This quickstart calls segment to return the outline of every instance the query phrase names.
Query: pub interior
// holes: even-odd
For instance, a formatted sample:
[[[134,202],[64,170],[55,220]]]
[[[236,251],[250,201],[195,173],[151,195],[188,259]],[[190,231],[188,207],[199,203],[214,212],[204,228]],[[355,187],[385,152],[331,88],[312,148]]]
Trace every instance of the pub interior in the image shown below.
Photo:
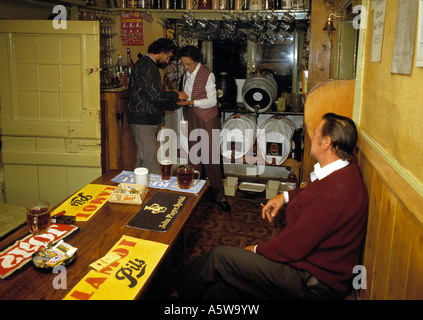
[[[361,257],[361,282],[346,299],[351,300],[416,300],[423,298],[423,141],[421,85],[423,81],[423,0],[304,0],[195,1],[63,0],[0,0],[0,121],[1,143],[0,172],[0,271],[5,271],[0,280],[0,300],[53,299],[176,299],[171,271],[222,244],[241,248],[273,239],[286,225],[285,210],[270,224],[261,218],[262,205],[288,188],[291,174],[295,175],[296,188],[307,188],[316,162],[310,155],[311,137],[323,114],[332,112],[352,118],[358,129],[358,142],[355,158],[368,191],[368,217]],[[215,74],[221,128],[263,129],[265,145],[262,149],[252,142],[248,149],[242,142],[241,150],[247,151],[254,146],[253,155],[263,155],[265,165],[251,163],[230,136],[222,135],[222,168],[226,198],[233,209],[227,213],[214,201],[208,177],[202,176],[202,189],[185,195],[181,211],[166,231],[145,231],[127,226],[154,196],[170,197],[156,183],[134,203],[114,203],[107,192],[127,180],[112,180],[135,169],[136,145],[126,118],[128,91],[128,73],[152,42],[163,37],[171,38],[180,47],[194,45],[201,50],[204,64]],[[57,274],[33,266],[32,252],[26,256],[26,263],[7,270],[9,249],[28,239],[26,205],[40,198],[49,201],[54,214],[72,209],[71,200],[97,184],[103,188],[95,193],[97,201],[76,216],[76,229],[55,229],[52,234],[66,233],[65,242],[77,248],[75,257],[66,267],[68,286],[63,291],[53,288]],[[138,247],[149,248],[146,268],[138,259],[130,260],[134,269],[122,268],[115,275],[132,281],[136,294],[118,289],[118,282],[103,280],[113,273],[113,260],[103,271],[101,280],[89,266],[112,251],[138,253]],[[159,71],[162,81],[176,90],[183,71],[182,65],[176,59]],[[163,127],[179,132],[182,109],[169,105],[163,119]],[[270,98],[264,103],[251,101],[263,91]],[[135,270],[146,272],[138,282],[130,274]],[[94,278],[89,289],[82,283]],[[93,241],[90,250],[84,241]]]

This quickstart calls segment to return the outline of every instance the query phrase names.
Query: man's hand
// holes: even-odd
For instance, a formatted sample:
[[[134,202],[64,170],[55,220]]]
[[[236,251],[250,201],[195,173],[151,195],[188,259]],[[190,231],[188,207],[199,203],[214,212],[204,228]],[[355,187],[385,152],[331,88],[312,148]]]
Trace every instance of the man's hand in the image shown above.
[[[281,193],[267,202],[267,204],[263,206],[262,211],[262,218],[264,219],[268,218],[269,222],[272,222],[274,217],[277,215],[280,209],[284,205],[285,201],[285,198],[283,193]]]

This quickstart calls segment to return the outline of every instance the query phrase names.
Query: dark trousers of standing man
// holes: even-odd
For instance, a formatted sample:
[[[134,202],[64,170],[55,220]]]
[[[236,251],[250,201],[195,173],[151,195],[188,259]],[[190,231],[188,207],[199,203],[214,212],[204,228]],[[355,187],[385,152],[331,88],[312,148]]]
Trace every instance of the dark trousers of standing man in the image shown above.
[[[159,163],[157,159],[158,144],[157,143],[157,133],[160,125],[147,125],[131,124],[131,130],[134,136],[135,141],[137,146],[137,154],[135,168],[141,167],[145,167],[149,170],[149,174],[160,174],[160,170]]]
[[[188,107],[184,112],[185,119],[188,123],[189,139],[192,131],[196,129],[204,129],[207,134],[207,137],[202,136],[201,138],[197,138],[196,141],[188,141],[188,144],[190,152],[189,163],[193,165],[194,169],[202,173],[202,165],[204,165],[205,172],[210,180],[211,185],[216,201],[221,202],[224,198],[224,190],[222,178],[222,174],[220,160],[220,134],[215,134],[215,139],[213,139],[213,129],[220,130],[220,121],[219,117],[215,117],[207,122],[203,121],[194,111],[193,107]],[[201,163],[192,163],[191,150],[194,146],[195,150],[199,147],[199,142],[202,150],[195,152],[194,159],[201,159]],[[203,141],[206,137],[207,141]]]
[[[324,284],[320,282],[309,272],[294,268],[287,264],[273,261],[263,256],[244,249],[224,246],[218,246],[195,260],[182,269],[177,278],[177,291],[179,299],[204,300],[249,299],[271,300],[276,299],[341,299],[340,295]]]

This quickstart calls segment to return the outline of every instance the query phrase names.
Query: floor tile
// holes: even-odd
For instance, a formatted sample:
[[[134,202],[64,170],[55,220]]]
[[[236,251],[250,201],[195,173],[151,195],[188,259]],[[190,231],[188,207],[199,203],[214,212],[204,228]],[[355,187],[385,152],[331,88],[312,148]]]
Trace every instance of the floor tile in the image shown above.
[[[283,209],[278,216],[272,223],[262,219],[260,203],[264,201],[263,199],[248,199],[228,197],[228,200],[233,210],[229,213],[223,211],[219,204],[215,202],[211,194],[207,193],[203,198],[199,205],[196,209],[186,227],[185,234],[187,260],[191,261],[205,253],[215,246],[224,245],[243,248],[249,245],[254,245],[264,242],[273,238],[283,229],[285,221],[285,213]]]

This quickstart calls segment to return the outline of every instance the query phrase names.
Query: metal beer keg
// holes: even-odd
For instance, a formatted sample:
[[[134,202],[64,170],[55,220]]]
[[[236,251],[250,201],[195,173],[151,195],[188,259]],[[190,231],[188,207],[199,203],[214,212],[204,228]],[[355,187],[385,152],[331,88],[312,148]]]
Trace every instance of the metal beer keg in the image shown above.
[[[278,87],[273,75],[267,72],[256,72],[251,74],[245,82],[242,88],[242,96],[243,102],[245,106],[249,111],[256,112],[256,108],[259,114],[266,111],[270,108],[277,97]]]

